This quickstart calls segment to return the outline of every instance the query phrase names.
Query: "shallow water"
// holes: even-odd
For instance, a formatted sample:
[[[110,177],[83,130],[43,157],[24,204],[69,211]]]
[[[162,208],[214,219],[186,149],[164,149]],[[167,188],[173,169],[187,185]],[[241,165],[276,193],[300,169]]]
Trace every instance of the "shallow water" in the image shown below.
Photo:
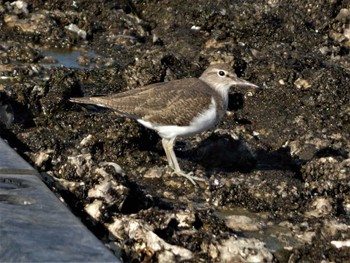
[[[43,50],[43,55],[46,56],[51,57],[57,61],[56,63],[41,63],[43,66],[48,67],[54,67],[61,66],[69,68],[76,68],[85,69],[90,67],[91,66],[95,65],[95,63],[90,63],[89,66],[83,66],[78,63],[78,58],[83,55],[84,55],[81,51],[77,50],[69,49],[59,49],[51,48],[53,49],[49,49]],[[93,52],[89,51],[86,55],[88,57],[96,58],[97,54]]]
[[[260,223],[265,226],[261,230],[257,231],[240,231],[236,233],[238,237],[239,236],[258,239],[262,241],[266,244],[266,248],[273,252],[277,251],[286,247],[293,247],[301,244],[295,238],[287,234],[283,236],[283,240],[280,240],[281,236],[280,233],[288,233],[289,231],[287,228],[276,224],[273,224],[270,220],[266,219],[266,214],[254,213],[246,209],[237,207],[237,208],[226,210],[217,210],[215,213],[218,218],[224,219],[228,216],[235,216],[233,215],[242,216],[246,216],[252,219],[257,222],[261,222]]]

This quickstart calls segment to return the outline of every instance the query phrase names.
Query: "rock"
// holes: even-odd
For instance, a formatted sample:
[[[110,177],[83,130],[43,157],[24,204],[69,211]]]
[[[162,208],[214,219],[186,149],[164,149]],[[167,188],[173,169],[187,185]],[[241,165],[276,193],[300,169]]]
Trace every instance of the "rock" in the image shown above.
[[[73,24],[69,24],[68,26],[65,26],[65,30],[66,29],[74,33],[75,33],[81,38],[85,40],[87,35],[86,31],[79,28],[77,25]]]
[[[12,6],[16,9],[13,11],[17,14],[21,14],[22,13],[27,14],[29,13],[28,8],[28,4],[26,2],[18,0],[19,1],[15,1],[11,3],[11,7]]]
[[[347,184],[348,179],[350,178],[349,167],[349,159],[342,160],[338,158],[332,157],[322,157],[314,159],[303,165],[302,170],[302,175],[305,182],[305,187],[311,190],[315,191],[319,193],[323,193],[326,191],[337,191],[337,188]]]
[[[99,220],[101,216],[101,210],[103,206],[103,202],[100,200],[94,200],[93,202],[85,206],[85,210],[90,216],[96,220]]]
[[[339,241],[333,240],[331,242],[332,246],[333,244],[336,248],[340,249],[338,248],[346,247],[350,247],[350,240]]]
[[[76,170],[76,174],[81,177],[82,176],[84,176],[84,171],[89,170],[91,169],[92,163],[92,158],[91,154],[78,154],[80,155],[73,156],[69,156],[68,159],[68,163],[74,166]]]
[[[265,247],[264,243],[254,238],[244,239],[242,238],[238,239],[231,237],[224,241],[219,244],[211,246],[211,255],[214,259],[217,254],[216,260],[219,262],[226,262],[224,263],[233,262],[272,262],[273,256]]]
[[[225,217],[225,223],[227,226],[228,227],[234,231],[257,231],[262,230],[264,226],[259,222],[247,216],[241,215],[232,215]]]
[[[184,248],[174,245],[169,244],[160,238],[153,232],[149,226],[143,224],[137,220],[120,220],[116,219],[112,224],[108,224],[108,229],[117,237],[121,239],[130,239],[134,241],[135,248],[140,247],[144,247],[153,251],[159,253],[159,257],[157,261],[172,260],[167,262],[176,262],[184,260],[190,260],[193,256],[192,252]],[[141,253],[140,249],[137,253]]]
[[[295,85],[297,89],[301,89],[305,90],[310,88],[311,86],[311,84],[309,83],[310,82],[304,79],[299,78],[294,82],[294,86]]]
[[[47,149],[47,150],[40,152],[36,155],[35,165],[38,167],[42,167],[44,163],[48,161],[49,160],[51,156],[54,152],[52,149]]]
[[[332,206],[330,198],[318,197],[316,198],[314,198],[309,205],[308,209],[309,210],[305,212],[305,215],[308,217],[324,217],[329,215],[333,211]]]
[[[340,222],[336,220],[330,220],[328,219],[323,222],[322,233],[323,234],[327,236],[334,237],[338,236],[340,233],[344,233],[349,232],[350,228],[350,224],[349,224],[345,222]]]
[[[163,169],[158,167],[154,167],[156,168],[151,168],[146,171],[143,176],[145,177],[143,178],[151,178],[149,179],[156,178],[161,178],[163,173]]]
[[[51,188],[77,214],[83,206],[97,221],[93,229],[107,245],[111,243],[124,262],[181,261],[181,253],[192,262],[251,260],[294,262],[348,261],[350,254],[345,242],[349,239],[350,189],[349,185],[350,149],[349,30],[350,14],[346,1],[291,1],[287,5],[280,1],[205,1],[164,0],[161,5],[156,1],[59,1],[3,1],[0,5],[0,119],[0,136],[35,166]],[[111,94],[133,89],[147,84],[189,77],[198,77],[210,62],[228,62],[238,76],[257,84],[262,88],[252,91],[237,87],[230,89],[229,111],[217,128],[190,138],[179,138],[175,150],[182,168],[208,180],[197,188],[158,169],[165,166],[166,160],[157,134],[142,127],[136,121],[120,118],[113,113],[74,105],[68,101],[69,97]],[[46,49],[56,52],[79,51],[77,68],[41,64],[54,61],[55,56],[45,57]],[[245,217],[232,217],[226,222],[216,216],[216,209],[232,210],[238,207],[257,213],[259,218],[242,213]],[[238,229],[263,238],[267,246],[255,239],[235,239],[232,233]],[[95,227],[112,225],[105,231]]]

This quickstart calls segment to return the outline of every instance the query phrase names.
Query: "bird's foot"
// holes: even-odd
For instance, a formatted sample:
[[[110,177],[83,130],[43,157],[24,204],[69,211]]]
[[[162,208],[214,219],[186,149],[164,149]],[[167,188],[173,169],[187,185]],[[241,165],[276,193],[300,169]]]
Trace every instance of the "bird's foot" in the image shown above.
[[[202,178],[195,176],[193,176],[193,172],[185,173],[184,171],[180,170],[176,171],[175,169],[172,173],[172,175],[174,174],[185,177],[186,178],[195,186],[197,186],[196,180],[197,181],[205,182],[206,180]]]

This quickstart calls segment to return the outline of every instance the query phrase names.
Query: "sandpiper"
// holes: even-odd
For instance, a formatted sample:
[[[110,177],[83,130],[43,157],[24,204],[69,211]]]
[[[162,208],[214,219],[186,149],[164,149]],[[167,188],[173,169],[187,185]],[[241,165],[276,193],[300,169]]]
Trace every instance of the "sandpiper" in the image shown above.
[[[121,93],[106,96],[74,98],[70,99],[72,102],[97,105],[101,107],[108,108],[114,111],[119,115],[135,119],[147,128],[155,130],[162,139],[162,143],[167,159],[169,166],[173,169],[173,173],[183,176],[196,185],[195,180],[200,181],[204,181],[204,179],[193,176],[193,173],[186,173],[182,171],[178,163],[173,147],[177,137],[191,136],[204,131],[213,127],[219,122],[226,112],[228,104],[228,95],[230,87],[237,85],[255,87],[259,87],[247,81],[239,78],[232,72],[232,68],[226,64],[212,64],[205,70],[199,78],[189,78],[153,84]]]

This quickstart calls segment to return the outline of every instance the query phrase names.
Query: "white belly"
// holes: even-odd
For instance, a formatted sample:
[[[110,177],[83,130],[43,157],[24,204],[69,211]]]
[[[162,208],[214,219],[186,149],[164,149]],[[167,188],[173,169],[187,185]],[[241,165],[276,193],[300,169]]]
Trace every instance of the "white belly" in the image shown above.
[[[165,125],[154,125],[150,122],[139,119],[137,121],[146,127],[157,131],[159,135],[163,138],[169,139],[174,137],[183,136],[191,136],[209,129],[215,126],[219,120],[219,116],[217,115],[216,104],[214,99],[212,99],[211,103],[208,109],[200,114],[192,120],[189,126]]]

